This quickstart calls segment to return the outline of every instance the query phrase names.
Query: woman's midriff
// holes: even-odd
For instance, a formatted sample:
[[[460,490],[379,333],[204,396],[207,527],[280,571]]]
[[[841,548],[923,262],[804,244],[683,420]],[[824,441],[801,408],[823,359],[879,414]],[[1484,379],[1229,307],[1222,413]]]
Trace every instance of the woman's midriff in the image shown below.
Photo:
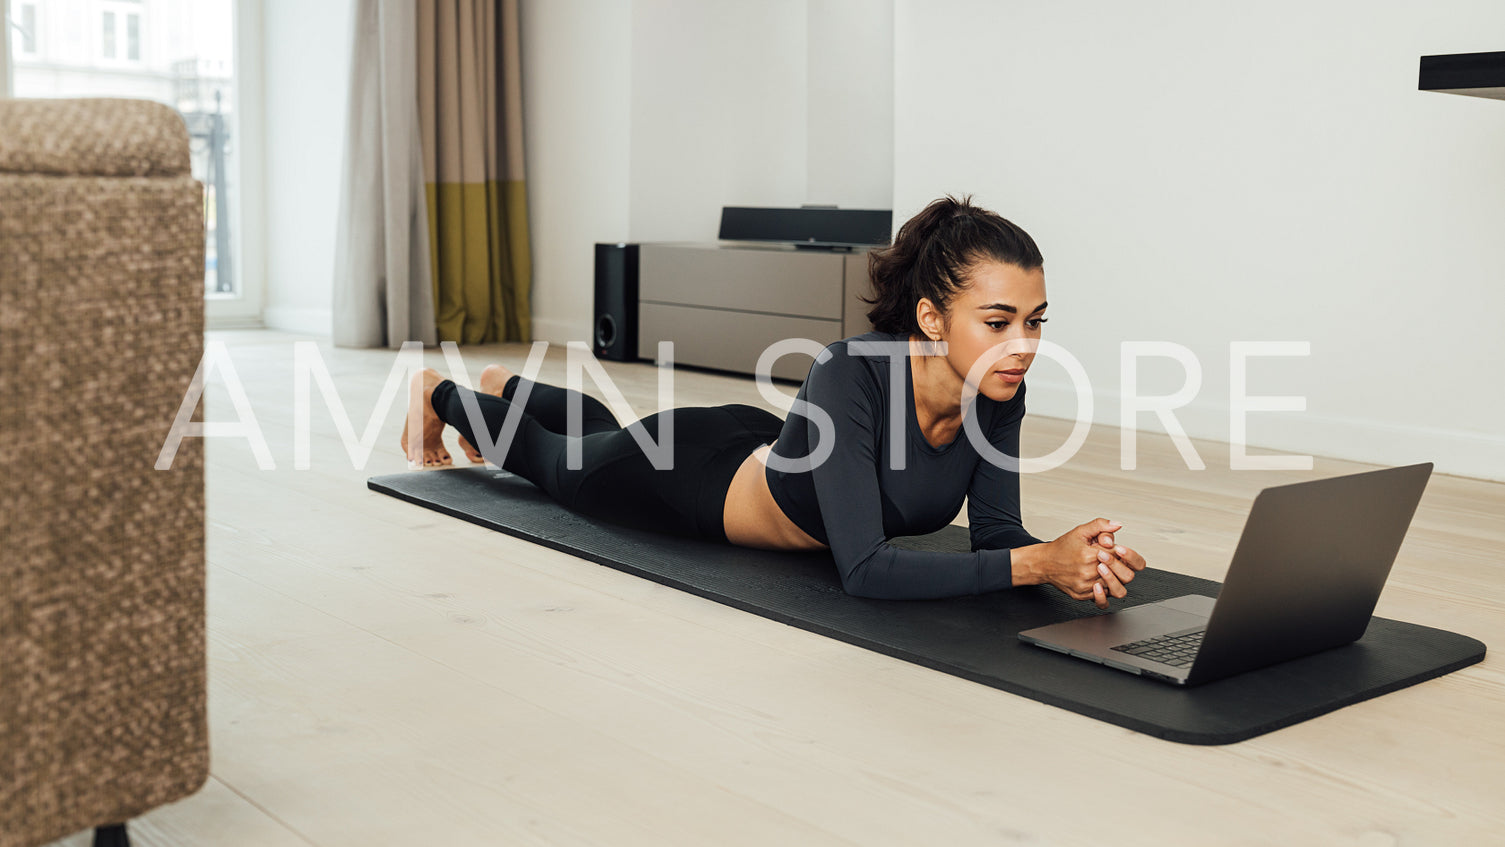
[[[724,529],[729,542],[742,546],[786,550],[802,550],[823,549],[827,546],[811,537],[791,521],[773,499],[765,474],[765,458],[772,446],[765,444],[752,453],[739,467],[727,493],[723,517]]]

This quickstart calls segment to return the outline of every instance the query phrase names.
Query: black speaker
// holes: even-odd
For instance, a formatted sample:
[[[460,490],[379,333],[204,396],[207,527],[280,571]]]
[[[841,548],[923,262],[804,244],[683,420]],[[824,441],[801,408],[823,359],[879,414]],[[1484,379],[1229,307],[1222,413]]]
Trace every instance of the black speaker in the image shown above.
[[[595,247],[595,275],[593,347],[596,357],[616,361],[633,361],[638,359],[638,316],[639,278],[638,274],[639,244],[597,243]]]

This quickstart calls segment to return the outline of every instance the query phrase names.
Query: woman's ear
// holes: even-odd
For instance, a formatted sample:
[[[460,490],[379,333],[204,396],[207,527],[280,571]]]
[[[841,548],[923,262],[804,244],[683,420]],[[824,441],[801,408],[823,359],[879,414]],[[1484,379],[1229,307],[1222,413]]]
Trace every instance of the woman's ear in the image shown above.
[[[926,337],[932,341],[939,341],[943,335],[944,325],[941,313],[929,298],[921,298],[916,307],[916,318],[919,326]]]

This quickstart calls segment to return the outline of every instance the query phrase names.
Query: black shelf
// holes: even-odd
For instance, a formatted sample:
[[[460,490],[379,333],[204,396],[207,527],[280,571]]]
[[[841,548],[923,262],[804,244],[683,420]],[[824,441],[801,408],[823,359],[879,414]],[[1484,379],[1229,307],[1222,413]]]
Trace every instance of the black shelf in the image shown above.
[[[1459,94],[1505,100],[1505,51],[1425,56],[1420,57],[1419,90]]]

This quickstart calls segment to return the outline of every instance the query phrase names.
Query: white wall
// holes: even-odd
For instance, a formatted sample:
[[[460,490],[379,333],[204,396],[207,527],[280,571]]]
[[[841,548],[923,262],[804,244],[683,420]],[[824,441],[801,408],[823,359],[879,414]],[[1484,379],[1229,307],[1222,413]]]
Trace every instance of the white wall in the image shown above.
[[[1441,472],[1505,480],[1505,388],[1498,370],[1505,361],[1505,239],[1505,102],[1416,91],[1419,55],[1499,50],[1505,7],[1495,0],[1272,2],[1236,5],[1191,2],[1051,4],[1010,0],[898,0],[895,28],[895,219],[945,192],[968,192],[1033,233],[1046,256],[1051,338],[1084,363],[1095,392],[1097,421],[1118,424],[1121,340],[1164,340],[1190,347],[1204,367],[1202,392],[1177,416],[1192,436],[1229,440],[1229,342],[1261,340],[1308,341],[1310,357],[1257,360],[1249,365],[1249,394],[1306,396],[1306,411],[1253,413],[1248,441],[1286,452],[1395,463],[1435,460]],[[1071,418],[1077,408],[1063,369],[1047,364],[1031,376],[1032,412]],[[1164,361],[1143,363],[1141,394],[1169,394],[1180,385],[1180,370]],[[1145,414],[1138,426],[1158,431],[1156,417]]]
[[[764,0],[754,3],[689,0],[635,0],[632,13],[630,216],[632,241],[715,241],[722,205],[797,205],[804,201],[807,151],[807,10],[805,0]]]
[[[524,100],[534,270],[533,305],[535,337],[557,343],[590,338],[593,290],[592,245],[599,241],[714,241],[722,205],[797,205],[807,202],[887,209],[892,192],[892,0],[777,0],[749,3],[732,0],[523,0]]]
[[[350,81],[353,0],[322,0],[312,3],[289,0],[262,0],[263,4],[266,281],[264,321],[269,327],[328,336],[332,330],[331,307],[335,241]]]
[[[808,74],[806,180],[803,202],[859,209],[889,209],[893,200],[894,141],[893,0],[810,0],[808,7],[807,70]]]
[[[594,243],[628,240],[629,102],[631,3],[620,0],[523,0],[521,10],[525,153],[533,270],[532,307],[534,337],[558,343],[591,339]]]

